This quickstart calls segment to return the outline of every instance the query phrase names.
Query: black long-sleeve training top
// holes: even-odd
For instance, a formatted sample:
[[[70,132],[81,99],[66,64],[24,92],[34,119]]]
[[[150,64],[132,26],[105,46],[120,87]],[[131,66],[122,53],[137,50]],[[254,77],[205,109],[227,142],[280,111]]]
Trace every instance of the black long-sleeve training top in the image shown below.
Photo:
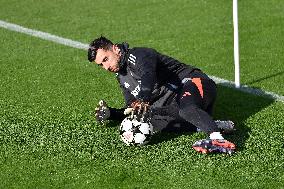
[[[117,74],[117,78],[123,91],[125,100],[127,105],[130,105],[134,100],[139,99],[148,102],[152,103],[156,101],[166,94],[168,90],[171,90],[181,85],[181,81],[186,77],[192,72],[199,69],[193,67],[189,65],[184,64],[173,58],[162,54],[151,48],[137,47],[129,49],[127,43],[118,44],[122,54],[120,61],[120,70]]]

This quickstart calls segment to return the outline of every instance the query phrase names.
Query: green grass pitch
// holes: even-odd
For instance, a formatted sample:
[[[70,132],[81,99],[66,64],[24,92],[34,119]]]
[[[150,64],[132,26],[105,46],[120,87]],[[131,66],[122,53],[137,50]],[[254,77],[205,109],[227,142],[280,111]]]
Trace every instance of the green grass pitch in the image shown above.
[[[127,147],[118,138],[118,123],[112,123],[108,126],[101,126],[96,123],[93,114],[94,108],[100,99],[105,99],[113,107],[123,107],[123,99],[114,76],[87,62],[87,52],[0,28],[0,188],[179,188],[284,188],[284,103],[248,94],[226,87],[218,86],[218,96],[214,115],[215,119],[232,119],[238,128],[235,134],[226,137],[237,144],[237,151],[234,155],[215,154],[205,155],[196,153],[190,146],[197,140],[206,137],[203,133],[163,133],[155,135],[149,145],[142,147]],[[0,0],[0,19],[9,22],[85,43],[102,34],[117,42],[127,41],[132,46],[146,46],[155,48],[184,62],[197,66],[209,74],[229,80],[234,79],[233,49],[232,1],[218,0],[148,0],[144,1],[120,0],[107,1],[89,0],[49,0],[33,1]],[[284,39],[282,35],[284,31],[284,2],[280,0],[253,0],[247,1],[239,0],[239,15],[241,82],[252,87],[284,95],[284,51]]]

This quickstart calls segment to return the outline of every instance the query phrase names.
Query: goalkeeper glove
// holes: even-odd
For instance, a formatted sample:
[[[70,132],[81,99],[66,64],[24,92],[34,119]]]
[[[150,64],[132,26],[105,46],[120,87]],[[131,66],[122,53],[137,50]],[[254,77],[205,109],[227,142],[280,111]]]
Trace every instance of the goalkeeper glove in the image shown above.
[[[95,109],[95,116],[97,121],[101,123],[103,123],[105,121],[110,118],[110,111],[109,107],[108,107],[106,102],[103,100],[101,100],[100,99],[99,104]]]
[[[134,118],[134,117],[138,120],[143,122],[147,120],[149,116],[149,112],[150,106],[148,102],[144,102],[140,100],[137,100],[131,103],[130,107],[126,108],[124,112],[125,115],[129,115],[130,113],[130,117]]]
[[[131,108],[139,114],[142,114],[148,111],[149,107],[150,107],[149,102],[144,102],[140,100],[137,100],[133,102],[132,101]]]

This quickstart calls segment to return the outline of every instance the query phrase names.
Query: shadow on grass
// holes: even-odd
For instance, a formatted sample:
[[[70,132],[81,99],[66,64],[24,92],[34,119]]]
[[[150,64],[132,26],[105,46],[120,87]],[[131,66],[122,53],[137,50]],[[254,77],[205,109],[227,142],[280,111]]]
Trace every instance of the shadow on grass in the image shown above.
[[[231,119],[235,123],[237,131],[232,135],[228,136],[228,140],[229,139],[235,142],[238,147],[238,150],[243,150],[245,145],[246,140],[249,138],[250,129],[249,126],[245,123],[248,118],[259,112],[267,107],[275,101],[270,98],[259,96],[254,95],[223,86],[218,86],[219,93],[215,108],[215,112],[214,117],[218,119]]]
[[[265,76],[261,78],[254,80],[250,82],[246,83],[246,85],[248,85],[260,82],[264,80],[266,80],[270,79],[274,77],[282,76],[284,73],[284,71],[281,71],[267,76]]]
[[[249,137],[250,129],[245,122],[247,119],[268,106],[275,101],[265,97],[258,96],[243,92],[239,91],[235,89],[218,85],[218,96],[215,104],[214,115],[214,119],[225,120],[232,120],[235,124],[237,131],[230,135],[225,136],[226,139],[230,140],[236,144],[239,151],[244,149],[245,143]],[[178,137],[182,135],[191,135],[193,131],[192,132],[192,128],[187,130],[178,130],[176,133],[172,130],[167,130],[157,134],[153,136],[151,144],[155,144],[172,139]]]

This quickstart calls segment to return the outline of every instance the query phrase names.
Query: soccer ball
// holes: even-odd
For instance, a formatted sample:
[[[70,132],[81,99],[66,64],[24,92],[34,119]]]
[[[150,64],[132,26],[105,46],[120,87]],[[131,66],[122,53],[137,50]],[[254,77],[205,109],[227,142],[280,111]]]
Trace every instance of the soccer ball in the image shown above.
[[[151,123],[141,122],[137,121],[137,119],[128,117],[126,117],[122,122],[119,129],[120,131],[120,137],[124,143],[128,145],[128,146],[132,145],[137,146],[141,146],[147,144],[150,140],[153,134],[153,127]]]

